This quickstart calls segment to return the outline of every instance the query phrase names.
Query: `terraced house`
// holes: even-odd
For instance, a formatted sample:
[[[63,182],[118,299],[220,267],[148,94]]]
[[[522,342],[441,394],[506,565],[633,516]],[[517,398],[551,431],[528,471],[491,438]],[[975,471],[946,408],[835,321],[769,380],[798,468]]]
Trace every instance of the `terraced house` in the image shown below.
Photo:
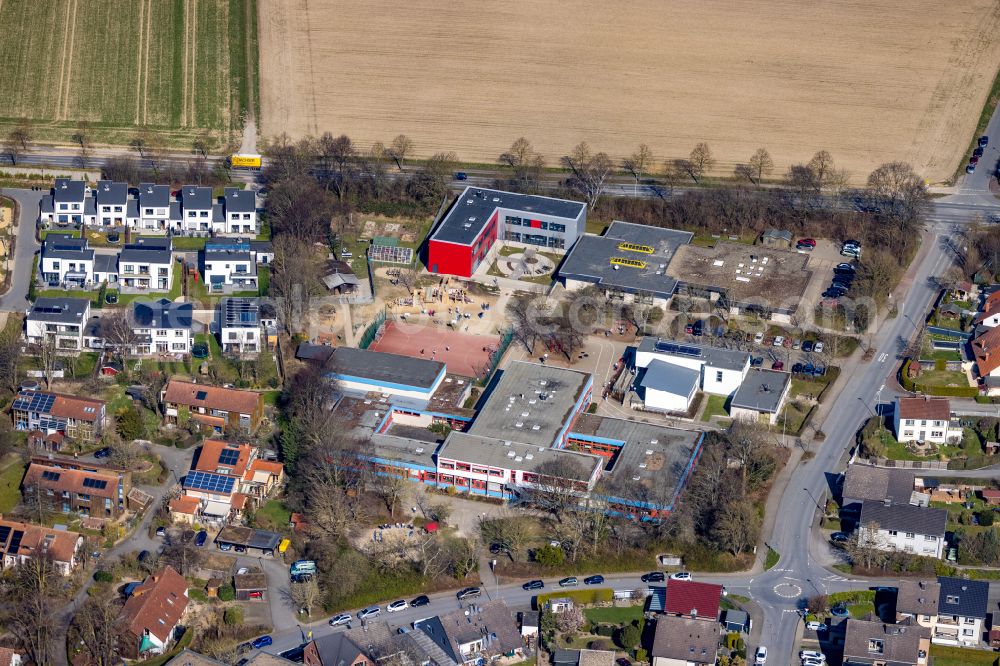
[[[57,350],[76,351],[83,349],[84,343],[84,328],[90,317],[90,300],[80,298],[49,297],[38,297],[28,312],[25,321],[25,337],[28,343],[41,344],[50,339],[54,339]]]
[[[141,238],[135,243],[125,245],[118,257],[118,275],[120,286],[123,290],[145,291],[149,290],[168,291],[172,284],[172,244],[169,238],[163,239]]]
[[[92,399],[57,393],[28,390],[21,390],[10,407],[15,429],[20,431],[35,432],[45,435],[57,434],[63,437],[85,443],[93,443],[97,441],[102,432],[106,418],[106,406],[103,400]]]
[[[27,562],[36,557],[43,556],[48,558],[61,575],[69,575],[78,563],[77,554],[83,543],[83,536],[77,533],[65,530],[57,530],[43,526],[8,520],[0,519],[0,561],[4,570]]]
[[[115,519],[126,510],[126,497],[130,488],[129,475],[103,470],[72,469],[54,464],[31,462],[21,485],[25,498],[48,502],[54,509],[63,513],[76,513],[97,518]]]

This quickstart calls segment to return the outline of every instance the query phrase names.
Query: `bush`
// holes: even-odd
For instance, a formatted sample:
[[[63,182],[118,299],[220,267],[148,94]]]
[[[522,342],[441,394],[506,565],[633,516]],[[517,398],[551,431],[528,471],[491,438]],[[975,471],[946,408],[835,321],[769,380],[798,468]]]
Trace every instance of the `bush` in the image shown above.
[[[641,637],[639,628],[634,625],[630,624],[618,630],[615,640],[618,645],[624,649],[630,649],[637,645]]]
[[[114,577],[112,573],[108,571],[104,570],[98,570],[93,574],[93,578],[95,582],[106,583],[110,583],[114,582]]]
[[[648,653],[646,649],[642,648],[638,648],[635,652],[635,660],[641,662],[645,662],[649,661],[648,657]]]
[[[238,625],[243,623],[244,617],[243,609],[237,606],[228,608],[225,610],[223,618],[224,624],[229,625]]]
[[[548,545],[538,548],[535,552],[535,560],[543,566],[550,567],[557,567],[563,564],[565,557],[565,553],[560,547]]]
[[[739,632],[728,632],[725,639],[725,643],[726,648],[730,650],[735,650],[737,642],[740,638]]]
[[[606,651],[611,650],[613,646],[612,646],[611,642],[605,639],[596,639],[588,643],[588,649],[595,650],[599,650]]]
[[[976,514],[978,518],[980,526],[992,526],[994,523],[994,513],[991,509],[987,511],[982,511]]]
[[[218,591],[218,598],[222,601],[231,601],[235,599],[235,591],[232,585],[227,584],[220,587]]]
[[[611,638],[615,632],[615,627],[611,625],[605,624],[600,624],[596,626],[596,631],[592,632],[600,636]]]

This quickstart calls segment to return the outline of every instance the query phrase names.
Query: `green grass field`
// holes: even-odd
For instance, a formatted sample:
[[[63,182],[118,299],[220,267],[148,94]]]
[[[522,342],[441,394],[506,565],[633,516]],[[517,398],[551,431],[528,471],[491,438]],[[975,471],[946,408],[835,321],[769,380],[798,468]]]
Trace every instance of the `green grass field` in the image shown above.
[[[80,121],[88,122],[94,143],[127,143],[139,127],[147,127],[173,146],[190,146],[192,138],[202,131],[209,132],[220,149],[232,138],[238,138],[245,112],[256,113],[257,90],[256,0],[104,0],[96,4],[77,0],[40,0],[30,3],[0,3],[0,25],[4,25],[5,39],[0,40],[0,87],[5,94],[0,130],[4,134],[22,119],[29,119],[36,140],[69,142]]]

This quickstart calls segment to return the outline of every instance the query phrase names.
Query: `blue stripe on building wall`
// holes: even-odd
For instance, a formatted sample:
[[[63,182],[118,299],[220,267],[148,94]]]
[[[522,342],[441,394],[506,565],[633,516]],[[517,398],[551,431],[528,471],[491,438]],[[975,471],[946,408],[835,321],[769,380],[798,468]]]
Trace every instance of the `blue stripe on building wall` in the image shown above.
[[[426,388],[419,387],[389,382],[380,381],[359,377],[334,373],[328,373],[328,377],[341,381],[352,382],[397,390],[417,392],[428,395],[432,394],[437,382],[432,387]]]

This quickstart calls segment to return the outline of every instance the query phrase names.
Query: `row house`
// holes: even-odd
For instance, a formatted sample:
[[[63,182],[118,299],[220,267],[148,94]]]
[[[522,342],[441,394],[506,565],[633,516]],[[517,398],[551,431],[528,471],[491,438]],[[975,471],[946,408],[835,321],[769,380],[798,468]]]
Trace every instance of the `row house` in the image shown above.
[[[62,234],[51,234],[43,242],[38,273],[41,281],[52,287],[67,285],[85,287],[94,283],[94,271],[95,251],[89,247],[86,239],[72,238]]]
[[[118,263],[118,276],[120,286],[125,289],[167,291],[171,289],[173,278],[172,243],[169,238],[161,239],[140,238],[136,243],[126,245],[119,254]]]
[[[101,400],[57,393],[29,390],[21,390],[15,398],[11,408],[13,423],[16,430],[30,433],[37,432],[47,435],[56,434],[84,443],[93,444],[99,440],[106,420],[106,403]]]
[[[90,317],[90,300],[81,298],[53,297],[39,297],[28,311],[25,320],[25,339],[32,344],[41,344],[50,339],[54,339],[57,350],[78,351],[84,348],[84,329]]]
[[[167,423],[177,423],[192,418],[220,433],[229,428],[253,432],[257,429],[263,416],[263,397],[260,393],[181,381],[171,380],[163,391],[161,400],[164,406]]]
[[[256,298],[228,298],[220,300],[217,327],[220,345],[224,353],[245,354],[257,354],[265,347],[269,349],[275,347],[277,334],[277,316],[273,305]]]
[[[53,509],[65,513],[76,513],[90,517],[114,520],[126,510],[126,499],[130,486],[130,475],[105,469],[97,470],[74,469],[59,466],[57,460],[50,463],[32,462],[26,471],[22,486],[25,499],[38,498],[51,503]]]
[[[125,183],[101,180],[93,190],[84,181],[59,178],[50,194],[43,196],[39,205],[39,222],[44,226],[98,226],[104,228],[130,228],[146,233],[165,234],[256,236],[260,231],[255,192],[233,187],[225,189],[223,196],[216,198],[211,187],[186,185],[173,194],[167,185],[144,183],[132,189]]]
[[[269,265],[273,260],[273,249],[269,241],[248,241],[238,240],[233,242],[207,243],[201,254],[202,270],[204,282],[211,293],[230,293],[234,291],[257,291],[259,286],[258,266]]]
[[[38,556],[46,557],[61,575],[68,576],[79,564],[78,554],[84,542],[82,534],[66,530],[59,530],[43,526],[4,519],[0,516],[0,561],[4,570],[23,564]]]
[[[135,339],[132,352],[136,355],[165,354],[190,354],[192,343],[193,305],[189,303],[175,303],[164,298],[151,302],[133,302],[129,317]]]

